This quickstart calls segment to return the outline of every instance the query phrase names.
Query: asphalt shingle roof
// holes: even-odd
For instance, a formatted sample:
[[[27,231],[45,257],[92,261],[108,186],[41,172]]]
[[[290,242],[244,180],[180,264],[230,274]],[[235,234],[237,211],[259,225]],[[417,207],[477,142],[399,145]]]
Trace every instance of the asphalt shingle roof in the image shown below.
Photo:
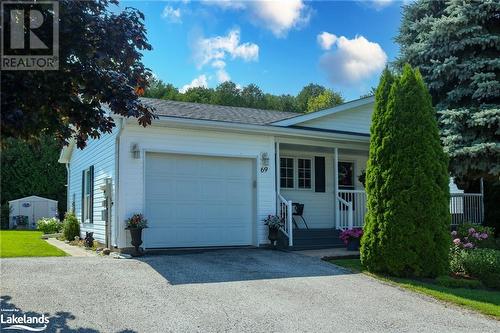
[[[147,98],[141,98],[141,101],[148,106],[153,107],[156,114],[161,117],[173,117],[202,120],[206,120],[258,125],[268,125],[272,123],[302,115],[299,113],[249,108],[204,104],[184,102]]]

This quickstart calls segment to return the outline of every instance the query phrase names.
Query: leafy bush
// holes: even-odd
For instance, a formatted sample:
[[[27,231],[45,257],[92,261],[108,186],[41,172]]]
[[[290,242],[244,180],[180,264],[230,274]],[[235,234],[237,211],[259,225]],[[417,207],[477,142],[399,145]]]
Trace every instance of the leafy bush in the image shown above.
[[[37,221],[37,230],[41,231],[45,234],[50,234],[59,233],[62,229],[62,223],[56,218],[43,218]]]
[[[500,289],[500,251],[491,249],[476,249],[472,250],[463,250],[460,259],[462,261],[463,269],[465,273],[482,281],[488,287]]]
[[[440,142],[435,110],[433,109],[430,96],[419,72],[406,65],[401,76],[394,78],[389,71],[385,69],[375,96],[375,107],[372,118],[369,160],[367,165],[366,188],[368,199],[368,211],[365,222],[364,235],[361,240],[361,262],[369,271],[397,276],[433,277],[447,273],[448,268],[450,239],[449,228],[451,219],[449,211],[449,186],[448,161]]]
[[[74,213],[70,212],[67,212],[63,223],[63,234],[65,239],[71,241],[77,236],[80,236],[80,227],[79,222],[76,217]]]
[[[436,278],[435,282],[439,285],[450,288],[460,288],[479,289],[483,287],[483,285],[480,281],[476,280],[465,279],[455,278],[445,275]]]

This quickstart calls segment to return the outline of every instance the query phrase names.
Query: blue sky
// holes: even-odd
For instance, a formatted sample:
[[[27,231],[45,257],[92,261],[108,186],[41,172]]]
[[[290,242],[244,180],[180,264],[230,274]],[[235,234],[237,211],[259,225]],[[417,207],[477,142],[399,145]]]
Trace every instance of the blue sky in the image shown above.
[[[258,1],[123,1],[121,7],[130,6],[140,9],[146,16],[145,22],[148,32],[148,38],[154,49],[144,54],[144,63],[162,80],[173,84],[180,89],[200,85],[212,87],[228,79],[242,86],[252,83],[257,84],[262,90],[276,94],[295,94],[305,85],[311,82],[318,83],[342,93],[346,100],[355,99],[377,84],[379,74],[386,62],[391,61],[397,56],[398,47],[393,41],[400,22],[402,2],[387,0],[365,1],[318,1],[310,2],[299,0]]]

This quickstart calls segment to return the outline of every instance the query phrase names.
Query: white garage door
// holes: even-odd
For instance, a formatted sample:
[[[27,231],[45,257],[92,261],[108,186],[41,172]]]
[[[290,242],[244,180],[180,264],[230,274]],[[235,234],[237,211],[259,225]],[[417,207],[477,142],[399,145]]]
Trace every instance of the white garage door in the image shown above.
[[[253,163],[251,159],[213,157],[171,154],[146,153],[146,193],[145,211],[149,227],[144,234],[144,246],[149,248],[248,245],[252,244],[254,207],[253,192]]]

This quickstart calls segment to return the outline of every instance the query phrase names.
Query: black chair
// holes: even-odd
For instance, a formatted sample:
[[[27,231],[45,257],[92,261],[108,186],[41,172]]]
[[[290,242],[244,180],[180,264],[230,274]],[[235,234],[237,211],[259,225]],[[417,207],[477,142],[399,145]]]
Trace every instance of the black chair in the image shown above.
[[[297,229],[299,228],[294,218],[296,216],[300,217],[306,227],[306,229],[309,229],[307,224],[306,221],[303,216],[304,208],[304,204],[296,203],[292,203],[292,219],[294,224]]]

